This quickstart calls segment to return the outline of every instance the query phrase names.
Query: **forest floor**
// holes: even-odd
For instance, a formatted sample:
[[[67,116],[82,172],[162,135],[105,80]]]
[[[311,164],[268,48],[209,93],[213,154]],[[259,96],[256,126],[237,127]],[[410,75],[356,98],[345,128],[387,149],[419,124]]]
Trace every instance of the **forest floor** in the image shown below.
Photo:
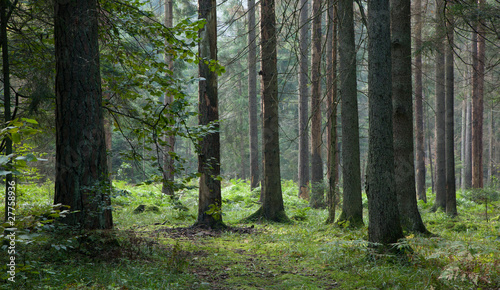
[[[313,210],[308,207],[307,202],[296,197],[296,186],[291,182],[283,182],[285,206],[288,215],[294,222],[289,224],[263,223],[242,224],[238,222],[258,209],[258,191],[250,192],[247,182],[237,180],[224,182],[223,197],[223,221],[230,227],[222,232],[190,227],[196,220],[196,189],[180,191],[178,201],[161,195],[159,185],[133,186],[123,182],[116,182],[116,195],[113,199],[115,229],[106,231],[85,231],[70,229],[53,221],[50,215],[53,184],[31,185],[20,185],[18,189],[19,202],[16,247],[17,259],[15,284],[6,280],[9,276],[5,266],[0,266],[0,289],[427,289],[500,289],[500,199],[497,191],[467,192],[458,195],[459,217],[450,218],[441,212],[431,212],[433,197],[429,192],[429,203],[418,202],[426,226],[436,236],[428,237],[409,234],[399,245],[402,249],[410,246],[413,251],[396,256],[374,252],[367,244],[367,227],[353,229],[325,224],[327,210]],[[0,255],[1,264],[6,265],[7,249],[4,245]],[[144,210],[136,210],[140,204]]]

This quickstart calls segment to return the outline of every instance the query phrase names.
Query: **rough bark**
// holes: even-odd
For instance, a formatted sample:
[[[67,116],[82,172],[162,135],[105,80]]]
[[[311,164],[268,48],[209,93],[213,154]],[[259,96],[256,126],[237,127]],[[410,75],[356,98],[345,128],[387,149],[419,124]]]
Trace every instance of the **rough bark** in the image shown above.
[[[309,163],[308,123],[308,90],[307,86],[309,81],[308,76],[308,32],[309,28],[308,19],[308,0],[300,0],[299,31],[299,114],[299,156],[298,167],[299,197],[304,197],[308,196],[310,176],[309,173],[310,168]]]
[[[445,148],[446,164],[446,213],[451,216],[457,215],[456,198],[455,158],[454,145],[454,53],[453,49],[454,43],[454,18],[447,8],[446,12],[447,16],[447,21],[446,26],[447,30],[446,61],[445,67],[446,71],[446,83],[445,108],[446,112],[445,125],[445,142],[446,150]]]
[[[473,69],[473,85],[472,108],[472,188],[483,188],[483,138],[484,88],[485,58],[485,33],[482,21],[480,20],[477,24],[477,54],[472,56],[476,59],[475,63],[476,65]],[[484,0],[479,0],[479,11],[484,4]]]
[[[337,38],[336,5],[333,0],[328,0],[328,6],[327,21],[328,25],[327,36],[327,54],[326,58],[327,66],[327,111],[328,115],[327,132],[327,169],[328,187],[327,198],[328,214],[327,223],[335,223],[337,196],[336,196],[338,180],[337,132],[337,46]]]
[[[391,48],[389,0],[371,0],[368,4],[368,84],[369,114],[369,144],[367,174],[367,186],[366,190],[368,199],[369,222],[368,231],[368,240],[372,243],[387,245],[395,243],[404,235],[400,224],[395,183],[392,111],[392,99],[391,95],[392,87],[390,75],[391,75]]]
[[[318,208],[324,206],[323,168],[322,156],[321,152],[322,142],[321,99],[322,101],[321,86],[321,70],[322,32],[321,26],[322,24],[321,0],[313,0],[312,38],[312,51],[311,76],[312,80],[311,89],[311,110],[312,114],[311,119],[311,186],[312,188],[310,200],[310,204],[312,208]]]
[[[248,57],[248,87],[249,109],[249,118],[250,168],[251,189],[258,188],[260,179],[259,174],[258,123],[257,113],[258,109],[257,98],[257,70],[256,66],[257,62],[256,22],[255,19],[255,0],[248,0],[248,46],[249,50]]]
[[[446,206],[446,167],[445,144],[445,60],[444,34],[443,25],[445,24],[443,12],[444,0],[436,0],[436,4],[437,8],[435,34],[436,32],[436,44],[435,67],[436,74],[435,81],[435,127],[436,149],[436,177],[435,186],[436,192],[435,209],[439,208],[445,210]]]
[[[215,122],[219,121],[218,106],[217,73],[209,68],[209,65],[203,61],[199,61],[199,75],[201,79],[199,83],[198,108],[199,116],[199,125],[207,125],[212,124],[216,132],[211,133],[204,136],[199,143],[198,164],[198,170],[200,174],[198,214],[198,218],[195,226],[214,228],[224,227],[221,212],[221,184],[218,178],[220,174],[220,143],[219,124]],[[199,19],[206,19],[206,26],[198,32],[200,37],[199,52],[200,58],[206,60],[217,60],[217,33],[216,0],[199,0]]]
[[[170,152],[174,152],[175,148],[175,135],[171,134],[165,136],[163,141],[167,144],[163,150],[163,173],[162,192],[170,196],[174,196],[174,188],[173,186],[175,169],[174,164],[174,159]],[[166,27],[173,27],[173,5],[172,0],[165,0],[165,7],[164,11],[165,15],[165,23],[164,23]],[[173,71],[173,66],[174,64],[172,55],[167,53],[165,56],[165,62],[167,63],[169,70]],[[174,102],[173,95],[167,92],[164,97],[164,105],[168,106]],[[167,118],[171,118],[170,114]]]
[[[64,221],[71,225],[78,225],[90,229],[102,229],[113,228],[109,194],[110,186],[108,176],[106,149],[103,120],[101,82],[99,60],[97,8],[97,0],[83,0],[81,1],[55,1],[55,44],[56,66],[56,159],[55,204],[69,205],[71,211],[80,211],[66,217]]]
[[[259,74],[261,75],[261,82],[263,106],[263,174],[264,179],[261,196],[262,200],[262,206],[246,220],[264,219],[279,222],[289,222],[288,218],[285,213],[282,193],[280,173],[280,154],[279,141],[278,88],[277,57],[276,46],[277,42],[276,37],[275,4],[274,0],[261,0],[261,7],[261,70]]]
[[[341,107],[342,137],[343,187],[343,199],[342,212],[337,223],[343,223],[348,222],[350,226],[359,226],[363,225],[360,168],[359,131],[357,96],[356,65],[356,50],[354,36],[353,1],[345,0],[339,0],[338,4],[339,38],[339,72]]]
[[[416,189],[417,199],[427,202],[426,189],[426,174],[425,161],[424,138],[423,98],[422,73],[422,54],[420,53],[422,46],[422,5],[421,0],[417,0],[415,3],[415,49],[417,52],[415,56],[415,121],[416,143]]]
[[[411,4],[410,0],[390,0],[391,10],[391,46],[392,80],[393,124],[394,154],[395,186],[395,191],[397,195],[400,219],[402,228],[408,232],[421,233],[428,233],[422,221],[417,205],[415,181],[414,151],[413,136],[413,114],[412,91],[411,36]]]

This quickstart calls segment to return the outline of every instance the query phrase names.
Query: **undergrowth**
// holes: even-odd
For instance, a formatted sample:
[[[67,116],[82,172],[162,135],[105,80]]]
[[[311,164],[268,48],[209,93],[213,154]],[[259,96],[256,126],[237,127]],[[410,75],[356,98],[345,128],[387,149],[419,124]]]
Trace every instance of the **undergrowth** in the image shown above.
[[[286,215],[294,222],[285,224],[269,223],[239,224],[241,220],[255,212],[259,207],[259,190],[250,191],[248,182],[241,180],[223,181],[223,220],[230,228],[225,231],[212,231],[188,228],[197,220],[197,189],[185,189],[172,198],[161,194],[161,185],[136,186],[121,182],[114,182],[113,207],[114,231],[85,231],[69,228],[57,222],[58,211],[51,206],[53,195],[50,182],[40,186],[19,184],[18,191],[19,205],[18,209],[16,250],[18,263],[15,284],[6,281],[6,267],[0,265],[1,289],[270,289],[433,289],[457,289],[500,288],[500,203],[494,191],[458,193],[457,200],[459,216],[451,218],[442,212],[431,212],[433,197],[429,192],[429,203],[418,202],[427,229],[436,235],[429,237],[409,235],[397,247],[413,249],[401,255],[380,254],[372,251],[367,242],[367,228],[351,229],[325,224],[328,211],[311,209],[307,201],[297,198],[296,185],[291,181],[282,182]],[[2,265],[6,265],[7,252],[4,245],[1,250]],[[143,210],[135,210],[142,205]]]

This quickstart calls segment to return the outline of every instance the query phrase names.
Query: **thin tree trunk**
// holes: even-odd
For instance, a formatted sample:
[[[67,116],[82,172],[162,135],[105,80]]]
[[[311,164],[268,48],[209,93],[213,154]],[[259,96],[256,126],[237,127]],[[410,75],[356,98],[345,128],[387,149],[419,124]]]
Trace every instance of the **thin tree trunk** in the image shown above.
[[[327,110],[328,114],[327,133],[327,167],[328,189],[327,198],[328,214],[327,223],[335,223],[336,205],[336,191],[338,179],[337,134],[337,74],[336,70],[337,60],[337,40],[336,3],[332,0],[328,0],[328,6],[327,21],[328,25],[327,36],[327,54],[326,58],[327,66]]]
[[[483,132],[484,90],[485,53],[485,39],[484,35],[485,33],[482,21],[480,20],[477,24],[477,54],[473,55],[473,58],[476,58],[476,62],[477,66],[474,67],[473,74],[473,81],[472,114],[472,188],[483,188]],[[484,6],[484,0],[479,0],[479,10]]]
[[[466,161],[465,157],[466,145],[466,128],[467,124],[466,120],[467,110],[467,101],[465,98],[462,102],[461,126],[461,160],[462,164],[461,173],[461,189],[463,194],[465,190],[465,171]]]
[[[418,210],[416,195],[415,177],[413,133],[412,87],[411,40],[411,4],[410,0],[391,0],[391,36],[392,88],[393,120],[394,158],[395,182],[395,193],[397,193],[400,221],[403,229],[410,232],[423,233],[427,233]]]
[[[308,32],[309,28],[308,19],[308,0],[300,0],[299,31],[299,156],[298,167],[299,197],[308,198],[309,196],[309,155],[308,132],[308,81]]]
[[[323,164],[321,154],[322,141],[321,102],[322,98],[321,89],[321,57],[322,31],[321,27],[322,23],[321,0],[313,0],[312,39],[312,52],[311,75],[312,79],[311,94],[311,109],[312,113],[311,122],[311,145],[312,149],[311,160],[311,183],[312,189],[310,201],[311,208],[318,208],[324,205],[323,169]]]
[[[345,0],[339,0],[338,4],[339,38],[339,71],[341,107],[342,137],[343,186],[343,199],[342,212],[337,223],[343,223],[348,222],[349,225],[355,227],[363,225],[360,168],[359,129],[357,95],[356,64],[356,49],[354,39],[353,1]]]
[[[467,97],[466,104],[466,131],[465,136],[466,134],[465,145],[465,160],[464,164],[465,170],[465,182],[464,180],[465,189],[470,189],[472,186],[472,119],[472,105],[469,97]]]
[[[7,15],[8,9],[10,6],[8,0],[1,0],[0,5],[1,38],[2,60],[3,82],[4,108],[4,116],[5,124],[8,124],[11,120],[11,108],[10,85],[10,69],[8,41],[7,26],[8,22]],[[9,221],[9,207],[9,197],[9,193],[16,194],[16,191],[11,189],[16,186],[14,186],[12,174],[7,174],[5,182],[5,212],[5,222]],[[5,138],[5,156],[11,155],[13,151],[11,138],[7,136]],[[11,162],[9,162],[6,169],[10,171]]]
[[[165,136],[163,141],[167,144],[163,150],[163,173],[162,192],[170,196],[174,196],[174,185],[173,187],[175,170],[174,163],[174,159],[170,152],[174,152],[175,148],[175,134],[169,134]],[[173,27],[173,4],[172,0],[165,0],[165,27]],[[166,52],[165,57],[165,61],[167,64],[169,70],[173,71],[173,66],[174,64],[172,56]],[[170,106],[173,102],[173,95],[167,92],[166,91],[164,98],[164,106]],[[167,118],[171,118],[174,116],[168,115]],[[164,44],[168,46],[168,43]]]
[[[368,236],[369,242],[386,245],[398,242],[398,240],[404,237],[399,218],[395,179],[393,138],[392,105],[391,93],[392,89],[391,78],[385,77],[391,74],[391,46],[389,0],[370,0],[368,4],[368,79],[369,119],[369,144],[367,178],[367,191],[369,217]]]
[[[436,50],[435,63],[436,77],[435,84],[436,88],[435,99],[435,127],[436,149],[436,198],[434,206],[435,210],[439,208],[446,210],[446,172],[445,139],[445,70],[444,66],[445,64],[444,29],[443,31],[444,19],[443,10],[444,4],[444,0],[436,0],[437,11],[436,20]]]
[[[488,173],[487,177],[488,183],[487,182],[488,187],[492,187],[493,186],[492,179],[494,167],[493,166],[493,155],[494,145],[493,147],[494,141],[494,133],[493,129],[494,127],[494,120],[493,116],[494,112],[493,110],[493,106],[492,104],[490,111],[489,135],[489,146],[488,167]]]
[[[82,0],[80,1],[55,1],[55,19],[54,23],[56,70],[56,80],[55,84],[56,98],[56,155],[55,204],[69,205],[71,210],[77,212],[67,216],[64,221],[71,225],[78,225],[90,229],[108,229],[113,227],[109,193],[110,182],[108,176],[106,149],[103,119],[101,81],[99,59],[98,32],[98,0]]]
[[[426,201],[426,177],[424,141],[424,129],[423,106],[423,96],[422,92],[423,88],[422,83],[422,54],[420,53],[422,46],[422,5],[421,0],[416,0],[415,5],[416,9],[415,14],[415,49],[417,52],[415,56],[415,117],[416,147],[416,191],[417,199]]]
[[[454,17],[449,11],[450,7],[446,10],[447,18],[447,38],[448,42],[446,48],[446,62],[445,66],[446,72],[446,82],[445,109],[446,111],[445,126],[446,165],[446,213],[451,216],[457,216],[456,197],[455,161],[454,142],[454,53],[453,49],[454,45]]]
[[[195,225],[212,228],[225,227],[222,220],[221,185],[219,178],[220,172],[220,144],[219,123],[213,123],[219,121],[218,106],[217,73],[210,69],[209,65],[203,61],[199,61],[199,74],[202,79],[199,82],[199,97],[198,102],[199,120],[199,124],[205,126],[211,124],[215,127],[215,132],[205,135],[199,143],[198,164],[198,170],[200,174],[198,214],[198,218]],[[204,28],[199,31],[200,40],[199,49],[200,58],[206,60],[217,60],[217,31],[216,0],[199,0],[199,19],[206,19],[206,24]]]
[[[256,31],[255,8],[255,0],[248,0],[248,45],[249,49],[248,60],[248,88],[249,108],[249,112],[250,162],[250,177],[251,181],[250,186],[252,190],[258,187],[260,179],[259,174],[259,166],[258,121],[257,113],[258,109],[257,96],[257,52]]]

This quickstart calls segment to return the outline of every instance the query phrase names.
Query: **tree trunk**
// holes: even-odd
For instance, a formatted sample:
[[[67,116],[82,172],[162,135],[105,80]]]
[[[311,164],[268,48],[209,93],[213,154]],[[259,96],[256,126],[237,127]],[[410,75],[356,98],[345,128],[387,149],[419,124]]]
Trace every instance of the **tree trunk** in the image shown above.
[[[446,213],[451,216],[457,216],[456,197],[455,163],[454,140],[454,53],[453,49],[454,45],[454,17],[449,11],[450,7],[446,10],[447,18],[446,26],[447,30],[447,38],[448,42],[446,46],[446,62],[445,66],[446,72],[446,82],[445,109],[446,111],[445,126],[446,165]]]
[[[327,133],[327,167],[328,189],[327,198],[328,214],[327,223],[335,223],[336,207],[336,203],[337,199],[336,192],[338,180],[337,131],[337,59],[337,29],[336,4],[333,0],[329,0],[328,3],[327,23],[328,21],[327,40],[327,54],[326,58],[327,66],[327,110],[328,114]]]
[[[199,0],[199,19],[206,19],[206,24],[204,28],[199,31],[200,40],[199,49],[199,54],[200,58],[207,61],[199,61],[199,74],[201,79],[199,82],[199,97],[198,102],[199,120],[199,124],[205,126],[212,124],[216,132],[210,133],[204,136],[199,143],[198,164],[198,170],[200,175],[198,214],[198,218],[195,226],[200,226],[212,228],[218,228],[226,226],[222,222],[221,183],[219,179],[220,171],[220,143],[218,107],[217,73],[211,70],[207,62],[217,60],[217,31],[216,0]]]
[[[464,193],[465,187],[465,169],[466,163],[465,165],[466,158],[465,160],[466,142],[466,126],[467,105],[467,101],[465,98],[462,102],[461,126],[461,161],[462,165],[461,172],[461,179],[460,181],[462,193]]]
[[[360,167],[359,130],[357,95],[356,66],[356,50],[354,36],[353,1],[345,0],[339,0],[338,4],[339,30],[339,71],[341,107],[342,137],[343,186],[343,199],[342,212],[339,218],[338,223],[348,222],[350,226],[356,227],[363,225],[361,188]]]
[[[412,78],[411,49],[411,4],[410,0],[398,1],[400,0],[391,0],[391,31],[392,93],[393,115],[394,153],[395,187],[395,191],[397,195],[400,219],[402,228],[406,231],[420,233],[428,233],[419,214],[416,197],[413,134]]]
[[[436,20],[436,45],[435,68],[436,72],[435,91],[435,127],[436,149],[436,198],[434,206],[435,209],[442,208],[444,211],[446,207],[446,173],[445,140],[445,76],[444,35],[443,25],[445,24],[443,12],[444,0],[436,0],[437,11]]]
[[[464,167],[465,169],[465,179],[464,183],[465,189],[470,189],[472,186],[472,119],[472,105],[469,96],[466,101],[466,124],[465,155]]]
[[[10,6],[8,0],[1,0],[0,7],[1,37],[2,61],[3,83],[4,105],[4,116],[5,124],[8,124],[11,120],[11,108],[10,85],[10,67],[8,41],[8,30],[7,26],[8,22],[7,15]],[[16,190],[12,190],[14,183],[12,174],[7,174],[5,181],[5,205],[4,210],[6,223],[9,219],[9,208],[13,208],[9,204],[9,193],[16,194]],[[13,153],[12,140],[7,135],[5,138],[5,156],[9,156]],[[10,171],[11,162],[10,161],[4,170]]]
[[[476,65],[473,70],[473,80],[472,113],[472,188],[483,188],[483,135],[484,87],[485,57],[485,33],[483,24],[480,18],[477,24],[477,54],[473,55],[473,58],[477,58],[475,62],[473,61]],[[479,0],[479,10],[484,6],[484,0]]]
[[[368,4],[368,73],[369,125],[369,144],[367,172],[367,191],[369,216],[368,236],[369,242],[385,245],[396,243],[399,239],[404,237],[400,223],[397,201],[395,179],[392,111],[391,86],[391,78],[385,77],[391,74],[391,46],[389,0],[371,0]]]
[[[309,28],[308,19],[308,0],[300,0],[299,31],[299,152],[298,171],[299,193],[299,197],[308,198],[309,194],[309,156],[308,131],[308,80],[308,32]]]
[[[276,36],[275,5],[274,0],[261,0],[261,54],[262,58],[261,63],[261,82],[263,106],[263,175],[264,179],[261,196],[262,200],[262,206],[254,214],[247,218],[247,220],[264,219],[279,222],[285,222],[289,221],[285,213],[282,193],[280,173],[280,156],[279,141],[278,88],[277,55],[276,48],[277,41]]]
[[[162,193],[166,194],[170,196],[174,196],[174,172],[175,174],[174,160],[173,156],[169,153],[173,153],[175,149],[175,134],[169,134],[165,136],[163,141],[167,144],[163,150],[163,172]],[[165,0],[165,27],[173,27],[173,5],[172,0]],[[165,53],[165,61],[167,64],[169,70],[173,71],[174,62],[171,54]],[[164,106],[170,106],[174,100],[173,95],[167,92],[164,97]],[[168,115],[167,118],[171,118],[174,116]]]
[[[56,80],[55,88],[56,94],[56,157],[55,204],[69,205],[71,211],[80,211],[67,216],[64,221],[71,225],[78,225],[90,229],[107,229],[113,227],[109,195],[110,185],[108,174],[105,138],[103,121],[101,84],[99,60],[98,33],[98,5],[96,0],[83,0],[81,1],[55,1],[55,32]]]
[[[422,7],[421,0],[416,0],[415,5],[416,9],[415,14],[415,51],[417,51],[415,58],[415,117],[416,147],[416,189],[417,199],[425,202],[427,201],[426,192],[426,174],[425,161],[424,138],[423,98],[422,73],[422,54],[420,53],[422,46]]]
[[[260,179],[259,174],[258,125],[257,110],[258,112],[257,95],[257,70],[256,66],[257,62],[256,22],[255,19],[255,0],[248,0],[248,45],[249,49],[248,60],[248,85],[249,107],[249,120],[250,166],[251,190],[258,187]]]
[[[312,79],[311,94],[311,108],[312,114],[311,119],[311,145],[312,149],[311,160],[311,185],[312,189],[310,201],[310,206],[313,208],[319,208],[324,206],[323,168],[323,164],[321,154],[322,139],[321,104],[322,97],[321,90],[321,60],[322,40],[321,27],[322,23],[321,0],[313,0],[312,39],[312,52],[311,75]]]
[[[494,145],[493,147],[494,139],[494,133],[493,129],[494,125],[494,121],[493,114],[494,114],[493,107],[493,103],[490,110],[489,135],[489,139],[488,162],[487,187],[492,187],[493,186],[492,179],[494,167],[493,166],[493,151]]]

